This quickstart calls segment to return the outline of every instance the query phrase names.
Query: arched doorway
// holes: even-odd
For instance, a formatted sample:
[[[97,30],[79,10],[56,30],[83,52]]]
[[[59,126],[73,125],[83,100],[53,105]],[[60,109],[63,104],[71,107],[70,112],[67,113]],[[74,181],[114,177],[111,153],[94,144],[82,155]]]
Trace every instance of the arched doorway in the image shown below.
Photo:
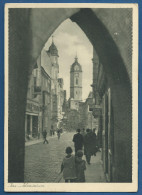
[[[107,28],[109,24],[105,26],[104,21],[103,21],[97,17],[97,11],[90,9],[52,9],[48,13],[46,9],[38,10],[40,9],[24,9],[20,10],[12,9],[9,12],[9,139],[8,143],[9,151],[8,155],[9,161],[8,167],[9,171],[9,182],[24,182],[24,137],[25,139],[24,130],[24,119],[28,78],[31,73],[34,64],[40,52],[46,41],[61,22],[70,17],[72,21],[76,22],[86,34],[97,52],[104,69],[109,85],[111,89],[114,118],[115,134],[118,139],[115,140],[116,148],[115,152],[117,161],[115,163],[117,167],[121,160],[120,157],[123,156],[125,163],[124,169],[127,167],[126,176],[123,181],[131,181],[131,162],[132,164],[131,156],[132,152],[131,151],[132,146],[131,141],[132,128],[131,121],[132,116],[131,99],[131,77],[127,70],[124,61],[127,62],[122,54],[120,54],[119,45],[121,42],[117,45]],[[124,152],[118,148],[120,144],[124,146]],[[121,176],[118,176],[119,168],[116,173],[118,179],[116,179],[118,182]],[[122,170],[123,168],[122,162],[120,166]],[[131,65],[130,61],[129,65]]]

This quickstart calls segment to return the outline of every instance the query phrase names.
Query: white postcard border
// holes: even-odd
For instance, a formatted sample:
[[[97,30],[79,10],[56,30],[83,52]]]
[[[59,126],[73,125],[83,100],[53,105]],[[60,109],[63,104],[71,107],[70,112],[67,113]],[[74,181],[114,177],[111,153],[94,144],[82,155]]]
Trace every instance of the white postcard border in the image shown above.
[[[5,93],[4,91],[5,99],[5,110],[4,114],[5,118],[4,125],[4,188],[6,192],[136,192],[138,188],[138,5],[134,4],[100,3],[66,3],[42,3],[44,4],[36,3],[9,3],[5,5]],[[11,8],[133,8],[133,39],[132,70],[132,88],[133,106],[132,104],[133,109],[132,116],[133,120],[132,125],[132,147],[133,145],[132,154],[132,165],[133,169],[132,174],[132,183],[82,183],[84,184],[78,183],[72,183],[74,184],[66,183],[67,184],[59,183],[8,183],[8,70],[8,66],[9,62],[8,61],[8,9]]]

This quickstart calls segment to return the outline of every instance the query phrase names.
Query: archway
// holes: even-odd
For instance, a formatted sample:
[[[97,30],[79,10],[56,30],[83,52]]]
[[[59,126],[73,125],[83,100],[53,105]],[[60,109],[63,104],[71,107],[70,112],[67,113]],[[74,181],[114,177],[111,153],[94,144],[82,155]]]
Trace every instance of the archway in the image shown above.
[[[119,163],[122,165],[121,159],[117,158],[117,154],[120,158],[122,152],[122,155],[127,161],[127,171],[125,170],[126,175],[123,181],[131,181],[131,162],[132,164],[131,156],[132,152],[131,151],[132,128],[131,119],[132,112],[131,103],[131,77],[130,73],[128,74],[127,66],[131,65],[131,61],[126,65],[127,59],[126,61],[125,55],[120,54],[119,46],[121,42],[116,44],[106,26],[103,24],[106,23],[97,17],[97,11],[94,9],[51,9],[48,13],[46,9],[11,9],[9,13],[9,140],[8,144],[9,150],[9,162],[8,166],[9,172],[9,182],[24,182],[24,137],[24,121],[26,100],[26,96],[28,81],[28,77],[31,73],[34,64],[42,48],[47,40],[60,23],[69,17],[78,24],[88,37],[97,52],[104,69],[110,87],[112,91],[112,100],[114,114],[115,128],[116,129],[115,133],[117,138],[115,142],[117,150],[115,152],[117,161],[115,162],[117,167]],[[125,142],[125,146],[124,152],[120,151],[118,145]],[[121,176],[117,172],[116,174],[118,178],[116,179],[118,182]],[[104,11],[105,15],[109,14]]]

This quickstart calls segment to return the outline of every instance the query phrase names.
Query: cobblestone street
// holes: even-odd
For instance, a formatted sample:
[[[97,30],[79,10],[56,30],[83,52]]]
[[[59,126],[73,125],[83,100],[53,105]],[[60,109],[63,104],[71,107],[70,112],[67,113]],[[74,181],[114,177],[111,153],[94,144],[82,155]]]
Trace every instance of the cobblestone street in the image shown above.
[[[25,152],[25,182],[29,182],[36,183],[36,182],[41,183],[51,183],[55,182],[56,183],[60,182],[64,182],[63,177],[62,179],[62,174],[60,174],[60,169],[63,157],[64,157],[65,153],[65,149],[67,146],[71,146],[73,150],[74,149],[72,140],[73,136],[74,133],[64,133],[59,140],[55,137],[49,139],[49,144],[43,144],[43,142],[37,143],[26,147]],[[101,159],[101,152],[98,152],[96,156],[97,157],[92,156],[91,161],[91,165],[87,165],[87,168],[85,172],[86,178],[86,182],[90,183],[91,182],[106,182],[105,177],[103,171]],[[85,159],[85,156],[82,158]]]
[[[43,144],[43,142],[32,145],[25,148],[25,170],[24,174],[25,178],[25,182],[30,182],[34,183],[39,182],[39,183],[52,182],[56,182],[56,181],[59,176],[60,168],[62,160],[65,154],[65,149],[67,146],[71,146],[74,150],[73,145],[72,138],[74,133],[64,133],[58,141],[57,137],[52,138],[49,140],[49,144]]]

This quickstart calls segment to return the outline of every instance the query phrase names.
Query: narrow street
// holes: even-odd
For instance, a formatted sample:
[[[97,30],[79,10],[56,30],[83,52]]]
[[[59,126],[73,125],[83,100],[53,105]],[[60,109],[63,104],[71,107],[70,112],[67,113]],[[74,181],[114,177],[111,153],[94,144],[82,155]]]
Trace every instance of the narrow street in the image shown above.
[[[74,133],[66,133],[61,136],[60,140],[57,140],[57,137],[51,138],[50,137],[49,144],[43,144],[42,142],[37,144],[32,145],[25,148],[25,182],[30,182],[34,183],[38,182],[42,183],[49,182],[55,182],[56,179],[59,175],[61,163],[63,158],[65,154],[65,149],[67,146],[71,146],[73,148],[72,138],[73,134]]]
[[[74,150],[72,139],[74,133],[65,133],[61,136],[60,140],[57,140],[57,137],[51,138],[49,140],[49,144],[44,144],[41,142],[33,145],[27,146],[25,148],[25,173],[24,171],[25,178],[25,182],[30,182],[34,183],[39,182],[37,183],[60,182],[64,182],[63,177],[62,179],[62,174],[58,174],[60,173],[60,168],[62,160],[65,154],[65,149],[67,146],[71,146]],[[105,178],[103,173],[101,159],[101,152],[99,152],[96,157],[92,157],[91,164],[92,165],[87,165],[86,176],[86,182],[105,182]]]

